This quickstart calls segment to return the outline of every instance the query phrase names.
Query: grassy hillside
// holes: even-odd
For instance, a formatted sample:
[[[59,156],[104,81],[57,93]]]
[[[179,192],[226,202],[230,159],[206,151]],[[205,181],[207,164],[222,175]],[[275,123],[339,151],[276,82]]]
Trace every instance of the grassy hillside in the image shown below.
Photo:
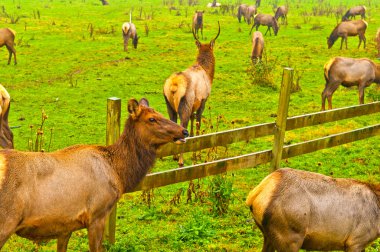
[[[299,82],[302,90],[291,94],[289,116],[319,111],[321,106],[321,93],[324,87],[323,66],[333,56],[367,57],[376,61],[375,34],[380,25],[380,5],[377,1],[333,0],[263,0],[259,13],[272,13],[275,5],[289,4],[288,26],[281,25],[278,36],[265,36],[267,62],[273,69],[271,77],[275,86],[252,85],[250,56],[251,46],[250,25],[239,23],[235,15],[238,1],[220,0],[229,10],[206,9],[207,0],[198,0],[198,5],[189,6],[187,0],[118,0],[110,0],[109,6],[102,6],[99,0],[40,0],[36,1],[2,0],[0,4],[0,27],[9,27],[16,31],[18,65],[7,65],[8,51],[4,48],[0,48],[0,83],[5,86],[12,98],[10,117],[10,126],[20,126],[13,130],[16,149],[28,150],[44,111],[48,117],[44,124],[44,151],[52,151],[76,144],[105,144],[106,98],[115,96],[123,99],[123,120],[127,116],[126,105],[129,98],[147,98],[155,109],[167,116],[162,90],[164,80],[174,72],[183,70],[193,63],[197,53],[191,29],[191,18],[195,10],[204,10],[204,42],[208,42],[216,35],[219,21],[221,25],[221,33],[215,45],[216,66],[213,87],[204,115],[203,131],[211,132],[274,121],[277,108],[282,67],[292,66],[300,76]],[[194,181],[198,199],[187,202],[188,182],[157,189],[147,195],[140,192],[125,195],[119,204],[117,242],[114,246],[107,245],[108,251],[261,251],[262,241],[261,233],[251,221],[249,212],[244,203],[247,194],[269,171],[265,165],[253,169],[226,174],[222,176]],[[283,166],[314,171],[337,177],[350,177],[373,182],[380,182],[378,137],[286,160]],[[359,4],[367,5],[367,49],[357,49],[358,37],[348,38],[348,50],[339,50],[340,40],[329,51],[326,40],[340,18],[337,12]],[[380,115],[373,115],[286,133],[286,143],[293,143],[361,127],[379,122]],[[212,158],[219,158],[271,148],[272,138],[268,137],[212,151]],[[133,49],[130,41],[128,54],[124,52],[121,31],[122,22],[129,21],[130,10],[140,38],[137,50]],[[348,89],[341,87],[333,95],[333,108],[358,104],[357,88]],[[38,246],[15,235],[4,246],[3,251],[33,251]],[[70,251],[88,251],[86,230],[74,233],[69,244]],[[219,199],[211,196],[215,189],[221,190],[230,201],[228,212],[220,217],[213,210]],[[374,85],[366,89],[366,103],[380,99],[380,90]],[[177,164],[170,158],[158,160],[154,171],[174,168]],[[55,251],[55,240],[39,245],[39,251]],[[379,251],[380,244],[377,240],[368,251]],[[181,195],[181,201],[177,204],[170,202],[176,194]],[[206,154],[202,153],[200,161],[206,160]],[[189,155],[185,164],[192,163]],[[260,30],[264,33],[266,28],[260,26]]]

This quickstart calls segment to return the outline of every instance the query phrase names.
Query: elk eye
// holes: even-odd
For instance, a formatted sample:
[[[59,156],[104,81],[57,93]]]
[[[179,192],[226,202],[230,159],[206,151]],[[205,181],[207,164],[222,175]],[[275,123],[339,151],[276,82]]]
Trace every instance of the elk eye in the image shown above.
[[[154,118],[149,118],[149,121],[152,122],[156,122],[156,119]]]

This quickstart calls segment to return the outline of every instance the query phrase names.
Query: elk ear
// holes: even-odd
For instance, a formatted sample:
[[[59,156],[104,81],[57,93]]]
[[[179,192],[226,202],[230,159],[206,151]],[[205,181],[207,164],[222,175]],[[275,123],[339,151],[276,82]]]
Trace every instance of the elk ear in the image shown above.
[[[133,119],[136,119],[139,115],[141,111],[140,107],[139,109],[139,104],[136,99],[131,99],[130,101],[129,99],[128,106],[128,111],[130,115],[131,115]]]
[[[196,39],[195,43],[199,49],[201,47],[201,43],[197,40]]]
[[[149,107],[149,103],[147,99],[146,98],[142,98],[139,102],[139,105],[146,106],[144,107]]]

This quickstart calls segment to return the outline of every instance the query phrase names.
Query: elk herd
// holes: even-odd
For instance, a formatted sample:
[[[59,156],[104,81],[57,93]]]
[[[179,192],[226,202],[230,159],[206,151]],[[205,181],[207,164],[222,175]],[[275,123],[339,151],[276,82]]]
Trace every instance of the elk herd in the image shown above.
[[[57,251],[66,251],[72,231],[87,228],[90,251],[101,251],[105,219],[121,195],[135,187],[143,178],[154,163],[157,149],[168,142],[184,143],[187,136],[194,136],[194,118],[196,122],[195,131],[199,135],[204,108],[211,92],[215,71],[214,47],[221,30],[219,22],[215,37],[208,43],[200,42],[199,31],[203,40],[205,11],[196,11],[192,20],[192,33],[198,52],[195,63],[183,71],[173,73],[163,83],[163,95],[170,121],[149,106],[148,100],[129,100],[127,108],[129,114],[123,132],[115,144],[108,146],[80,145],[49,153],[31,153],[13,150],[0,150],[0,250],[12,233],[33,240],[57,239]],[[255,222],[265,237],[262,251],[271,251],[328,250],[364,251],[365,247],[380,235],[380,187],[347,179],[334,179],[319,174],[289,169],[280,169],[270,174],[248,194],[246,203],[250,208]],[[332,57],[324,66],[325,87],[322,93],[322,110],[326,110],[324,101],[328,100],[328,108],[332,110],[332,95],[339,86],[358,86],[360,104],[364,104],[364,88],[374,83],[380,84],[380,65],[367,58]],[[252,40],[251,60],[255,66],[261,62],[265,46],[264,36],[273,33],[278,36],[280,17],[282,25],[287,25],[288,6],[280,6],[271,14],[259,13],[260,0],[254,5],[242,4],[238,6],[236,15],[239,23],[243,21],[251,26]],[[358,36],[360,45],[366,48],[366,7],[356,6],[347,11],[327,39],[328,50],[332,47],[337,39],[341,38],[340,49],[347,48],[347,37]],[[0,85],[0,146],[5,149],[13,149],[13,135],[8,124],[8,117],[10,106],[10,96],[6,89]],[[5,45],[9,53],[8,66],[13,55],[16,66],[15,33],[11,28],[2,28],[0,32],[0,47]],[[138,41],[137,29],[130,14],[130,21],[122,24],[122,34],[124,42],[124,51],[128,52],[128,43],[131,39],[136,50]],[[377,51],[380,58],[380,29],[376,33]],[[268,26],[264,35],[259,30],[259,26]],[[178,163],[183,167],[184,161],[181,154]],[[210,7],[219,7],[215,0]],[[361,16],[361,20],[354,20],[357,15]],[[190,121],[190,133],[186,130]],[[26,196],[32,191],[33,197]]]

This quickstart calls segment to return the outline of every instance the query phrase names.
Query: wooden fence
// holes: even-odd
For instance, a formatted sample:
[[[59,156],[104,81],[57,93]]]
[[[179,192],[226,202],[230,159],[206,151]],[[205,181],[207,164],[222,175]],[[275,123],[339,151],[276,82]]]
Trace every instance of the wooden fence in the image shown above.
[[[336,121],[380,112],[380,102],[376,102],[363,105],[354,106],[326,111],[324,111],[287,118],[290,93],[290,88],[293,80],[293,70],[285,67],[281,85],[279,104],[276,122],[262,124],[193,137],[187,139],[187,143],[183,145],[169,144],[162,147],[159,151],[158,156],[163,157],[184,152],[191,152],[213,147],[222,146],[238,142],[250,140],[270,135],[274,135],[274,142],[273,149],[261,151],[239,156],[228,158],[206,163],[158,172],[148,174],[138,186],[133,191],[146,190],[195,179],[223,173],[230,171],[241,169],[252,168],[258,165],[270,162],[272,170],[279,168],[281,159],[289,158],[323,149],[332,147],[356,141],[375,136],[380,134],[380,124],[370,126],[295,144],[284,146],[284,140],[285,132],[292,130]],[[111,220],[109,226],[115,227],[114,222]],[[113,229],[108,232],[114,232]]]

